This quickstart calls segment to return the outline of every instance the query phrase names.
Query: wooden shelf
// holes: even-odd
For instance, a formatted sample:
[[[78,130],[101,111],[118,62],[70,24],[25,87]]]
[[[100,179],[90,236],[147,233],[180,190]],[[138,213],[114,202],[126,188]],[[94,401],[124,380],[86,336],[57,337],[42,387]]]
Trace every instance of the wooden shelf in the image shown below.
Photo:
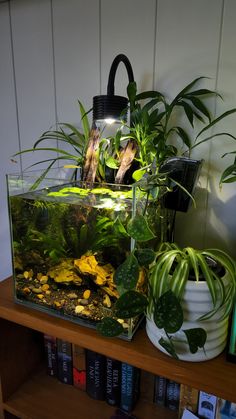
[[[20,388],[17,392],[4,403],[4,408],[9,412],[15,415],[20,415],[20,419],[26,419],[30,418],[37,419],[47,418],[68,419],[76,419],[79,417],[86,419],[96,418],[97,419],[108,419],[114,412],[116,408],[110,406],[103,401],[91,400],[86,393],[74,388],[74,387],[60,383],[57,379],[47,376],[44,371],[40,371],[35,374],[24,384]],[[167,419],[176,419],[176,413],[147,402],[139,401],[133,413],[138,415],[138,418],[164,417]]]
[[[101,353],[129,363],[142,369],[158,375],[162,375],[173,380],[216,395],[225,399],[236,402],[236,366],[226,361],[225,353],[212,360],[200,363],[192,363],[175,360],[167,356],[155,348],[146,336],[145,330],[139,330],[131,343],[117,338],[110,339],[101,337],[96,331],[33,309],[28,308],[14,302],[13,297],[13,282],[11,278],[0,283],[0,332],[3,337],[3,346],[1,341],[0,366],[4,407],[9,413],[21,412],[20,418],[60,418],[61,411],[72,412],[67,417],[72,419],[80,413],[85,419],[92,417],[92,413],[95,408],[97,418],[109,417],[112,412],[111,407],[103,403],[102,408],[99,408],[101,402],[92,401],[83,393],[69,386],[65,386],[43,373],[32,373],[42,360],[37,339],[42,333],[46,333]],[[139,418],[153,417],[158,416],[150,413],[157,408],[149,403],[142,403],[137,406]],[[52,417],[47,415],[47,409],[54,409]],[[176,417],[172,411],[169,417]],[[33,417],[29,409],[34,409]],[[27,405],[29,410],[25,415]],[[9,378],[10,373],[15,375]],[[100,411],[102,416],[97,416]],[[87,408],[89,413],[85,415]]]

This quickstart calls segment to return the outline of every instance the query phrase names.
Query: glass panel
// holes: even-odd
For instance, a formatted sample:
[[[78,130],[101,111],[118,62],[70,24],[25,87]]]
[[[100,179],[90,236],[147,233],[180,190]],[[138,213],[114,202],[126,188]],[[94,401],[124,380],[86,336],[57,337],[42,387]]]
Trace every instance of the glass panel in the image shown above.
[[[50,171],[41,183],[35,184],[40,175],[38,172],[23,174],[8,175],[9,211],[11,226],[15,299],[19,303],[60,316],[90,327],[96,327],[96,323],[105,316],[112,315],[112,309],[118,297],[118,293],[113,278],[116,270],[136,244],[127,231],[128,223],[135,214],[144,214],[156,238],[138,245],[155,249],[160,240],[166,239],[172,228],[172,213],[162,208],[161,201],[156,199],[147,199],[147,194],[131,186],[98,183],[90,184],[79,180],[73,181],[69,180],[66,171]],[[131,339],[140,319],[124,320],[120,319],[124,328],[123,338]]]

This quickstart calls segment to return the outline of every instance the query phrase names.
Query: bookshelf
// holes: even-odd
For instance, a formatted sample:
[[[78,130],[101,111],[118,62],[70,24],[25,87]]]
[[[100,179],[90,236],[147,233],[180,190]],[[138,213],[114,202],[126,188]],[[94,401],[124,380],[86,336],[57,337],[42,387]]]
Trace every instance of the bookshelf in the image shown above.
[[[145,330],[139,330],[131,343],[117,338],[110,339],[99,336],[96,331],[47,314],[39,311],[30,309],[15,303],[13,299],[13,280],[9,278],[0,283],[0,376],[1,380],[0,393],[0,419],[20,418],[25,419],[43,419],[63,418],[73,419],[78,417],[78,413],[86,419],[94,417],[103,419],[112,415],[115,410],[104,402],[93,400],[83,392],[70,386],[64,385],[57,380],[47,375],[43,364],[43,333],[49,334],[76,344],[88,349],[95,350],[103,354],[131,364],[142,369],[158,375],[162,375],[176,381],[216,395],[223,398],[236,402],[236,366],[226,361],[224,353],[213,360],[201,363],[189,363],[175,360],[158,351],[151,343],[146,336]],[[168,419],[177,418],[176,412],[169,411],[161,412],[162,408],[156,406],[141,399],[134,412],[141,419],[149,417],[164,417]]]

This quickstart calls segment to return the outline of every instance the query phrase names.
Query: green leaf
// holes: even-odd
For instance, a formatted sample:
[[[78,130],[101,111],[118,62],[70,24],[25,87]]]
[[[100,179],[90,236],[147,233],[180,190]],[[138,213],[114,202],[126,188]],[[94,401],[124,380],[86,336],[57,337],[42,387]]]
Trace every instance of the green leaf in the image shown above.
[[[83,129],[86,141],[88,141],[90,133],[90,128],[87,116],[87,114],[84,108],[82,103],[78,100],[79,106],[80,108],[81,120],[83,127]]]
[[[123,332],[123,328],[121,324],[116,320],[110,317],[105,317],[97,324],[96,328],[98,332],[102,335],[106,337],[114,337],[119,335]]]
[[[189,95],[194,96],[209,95],[213,95],[213,94],[218,96],[220,97],[222,96],[218,93],[208,89],[197,89],[199,90],[192,91],[188,94],[185,95],[185,97],[188,97]]]
[[[212,127],[220,121],[226,117],[236,112],[236,108],[234,108],[232,109],[227,111],[222,114],[218,117],[214,119],[211,123],[204,127],[198,134],[196,138],[197,138],[204,132]]]
[[[211,116],[208,110],[204,104],[200,99],[193,96],[189,94],[188,97],[188,98],[199,111],[208,118],[209,122],[211,121]]]
[[[201,253],[197,253],[198,262],[200,266],[201,270],[206,281],[211,295],[213,305],[215,306],[215,305],[217,301],[217,292],[216,285],[212,272],[207,263],[207,262],[204,257]]]
[[[143,248],[145,249],[136,249],[135,251],[135,255],[137,259],[140,266],[144,266],[148,267],[155,259],[156,254],[155,253],[152,249],[148,248]]]
[[[131,318],[141,314],[144,312],[148,304],[148,301],[146,297],[142,294],[134,290],[130,290],[123,294],[121,296],[117,301],[115,305],[115,312],[117,317],[122,319]]]
[[[177,359],[179,359],[176,352],[173,344],[171,340],[167,340],[163,338],[160,338],[158,342],[159,342],[159,343],[166,351],[168,353],[174,358]]]
[[[136,258],[133,254],[130,254],[122,264],[118,266],[118,267],[115,272],[114,279],[115,284],[117,285],[121,285],[126,289],[130,289],[135,288],[136,285],[138,280],[139,274],[139,267],[138,262]]]
[[[107,165],[108,167],[113,169],[117,169],[119,168],[119,164],[117,160],[111,156],[109,157],[105,160],[106,167]]]
[[[163,100],[164,96],[160,92],[156,91],[147,91],[136,95],[136,100],[140,100],[152,98],[156,98],[160,100]]]
[[[236,178],[236,165],[234,162],[234,164],[230,166],[226,169],[224,171],[221,176],[220,183],[227,183],[234,182]]]
[[[157,327],[161,329],[164,328],[166,333],[176,333],[181,327],[183,323],[183,311],[179,301],[173,292],[170,290],[165,293],[157,300],[154,311],[154,321]]]
[[[127,230],[131,237],[138,241],[144,242],[153,239],[155,236],[149,227],[146,219],[143,215],[139,215],[137,214],[128,222],[127,229]]]
[[[137,169],[139,170],[135,170],[132,175],[132,178],[136,181],[140,181],[138,180],[142,179],[143,175],[147,172],[146,171],[145,169]]]
[[[186,259],[181,259],[178,264],[171,278],[170,283],[171,288],[174,293],[175,293],[176,297],[181,298],[185,290],[186,283],[188,279],[189,275],[189,267],[188,260]]]
[[[207,77],[201,76],[195,79],[190,83],[183,89],[181,90],[174,100],[175,101],[179,98],[184,96],[186,92],[187,92],[199,81],[206,78]]]
[[[127,87],[127,95],[129,99],[130,103],[132,103],[132,105],[135,101],[137,90],[137,86],[135,81],[131,82],[130,82]]]
[[[185,332],[189,346],[190,352],[194,354],[195,353],[198,351],[198,348],[203,348],[206,342],[207,336],[207,335],[206,331],[202,328],[194,328],[190,329],[183,330],[184,334]]]
[[[179,136],[182,140],[185,145],[190,149],[191,147],[191,140],[186,131],[180,127],[178,126],[175,128]]]
[[[190,105],[184,101],[180,101],[176,104],[179,106],[182,106],[184,109],[186,115],[192,127],[194,127],[193,120],[194,114],[192,109]]]

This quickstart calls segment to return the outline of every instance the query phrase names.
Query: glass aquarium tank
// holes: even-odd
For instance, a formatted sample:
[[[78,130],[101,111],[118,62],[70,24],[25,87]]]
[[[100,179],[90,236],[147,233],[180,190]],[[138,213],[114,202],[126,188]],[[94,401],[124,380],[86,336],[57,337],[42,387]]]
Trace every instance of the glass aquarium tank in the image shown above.
[[[98,322],[106,316],[114,316],[113,307],[120,295],[114,280],[115,271],[137,244],[129,234],[127,226],[134,214],[144,214],[153,233],[153,239],[138,244],[155,250],[160,241],[168,240],[173,228],[173,211],[164,209],[160,199],[147,199],[147,193],[133,186],[111,184],[89,183],[78,180],[67,180],[63,171],[50,171],[43,180],[38,172],[30,172],[23,174],[7,175],[10,223],[11,227],[14,294],[16,302],[89,327],[95,328]],[[140,318],[118,319],[123,328],[122,338],[130,340],[138,326]],[[136,289],[144,293],[147,289],[147,268],[140,268]]]

